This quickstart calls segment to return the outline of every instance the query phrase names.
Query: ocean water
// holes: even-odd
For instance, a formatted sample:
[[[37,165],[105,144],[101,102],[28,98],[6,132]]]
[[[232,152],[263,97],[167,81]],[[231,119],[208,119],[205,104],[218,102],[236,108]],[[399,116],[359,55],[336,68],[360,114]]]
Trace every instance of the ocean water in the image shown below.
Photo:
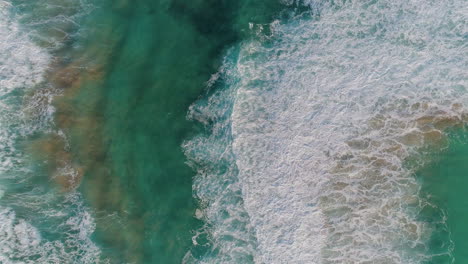
[[[0,263],[420,263],[464,263],[468,257],[465,222],[467,208],[464,186],[466,176],[468,101],[466,69],[468,65],[467,0],[374,0],[334,1],[330,0],[210,1],[46,0],[42,1],[0,0]]]
[[[333,2],[311,1],[312,14],[303,14],[286,21],[276,20],[270,24],[269,34],[258,33],[258,37],[241,43],[229,53],[217,76],[222,89],[192,106],[188,116],[207,125],[209,131],[185,143],[187,155],[199,172],[193,184],[196,194],[202,202],[200,217],[210,224],[207,231],[218,250],[212,259],[208,258],[206,263],[240,263],[248,256],[257,263],[435,263],[440,254],[450,255],[450,246],[433,253],[429,245],[434,226],[418,217],[425,204],[415,173],[427,163],[425,153],[445,148],[447,128],[461,126],[466,120],[466,13],[466,1],[337,1]]]
[[[468,152],[467,137],[466,127],[463,129],[458,129],[449,131],[449,138],[447,146],[439,152],[431,153],[428,158],[432,161],[418,172],[417,176],[422,185],[421,195],[425,200],[425,206],[420,214],[421,220],[426,222],[431,223],[433,230],[428,244],[431,251],[435,254],[440,254],[428,263],[462,263],[468,261],[467,242],[466,235],[468,231],[466,224],[468,203],[466,202],[464,189],[467,181],[466,177],[467,165],[466,160]]]
[[[46,131],[57,132],[52,126],[51,117],[54,110],[46,104],[54,93],[53,89],[46,84],[44,76],[52,55],[31,39],[36,32],[33,25],[20,23],[30,18],[19,10],[21,8],[3,0],[0,4],[0,54],[0,104],[1,108],[0,129],[0,162],[1,166],[0,195],[0,262],[5,264],[14,263],[96,263],[100,258],[100,250],[90,237],[96,226],[89,209],[84,203],[81,194],[75,191],[64,193],[57,190],[50,182],[43,165],[34,158],[30,143],[33,138]],[[38,23],[45,21],[46,17],[36,17]],[[35,90],[45,91],[39,95],[35,94]]]

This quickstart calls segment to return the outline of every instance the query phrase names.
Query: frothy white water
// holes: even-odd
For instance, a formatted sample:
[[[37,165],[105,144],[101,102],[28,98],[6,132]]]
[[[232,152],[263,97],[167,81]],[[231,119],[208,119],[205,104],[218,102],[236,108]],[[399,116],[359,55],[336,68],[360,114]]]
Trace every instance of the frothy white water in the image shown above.
[[[13,89],[21,87],[30,87],[38,83],[43,80],[43,72],[49,62],[49,55],[34,44],[31,41],[28,35],[21,31],[20,27],[16,21],[10,17],[12,17],[9,11],[11,6],[8,2],[0,1],[0,52],[2,55],[0,58],[0,96],[3,96]]]
[[[58,230],[64,230],[66,238],[65,241],[44,239],[41,235],[40,230],[24,219],[17,216],[14,210],[10,208],[0,207],[0,263],[8,264],[19,263],[90,263],[100,263],[100,250],[90,239],[91,234],[94,230],[94,221],[86,209],[81,203],[82,199],[76,192],[67,196],[64,206],[68,206],[77,207],[71,216],[64,222],[54,228]],[[47,217],[52,218],[56,217],[60,219],[63,215],[58,210],[50,210]]]
[[[28,35],[21,31],[18,23],[13,19],[10,10],[12,5],[7,2],[0,0],[0,55],[0,89],[0,121],[2,125],[0,129],[0,172],[4,172],[10,170],[14,164],[19,162],[16,158],[14,143],[17,138],[19,133],[12,133],[7,124],[15,122],[19,117],[18,113],[19,107],[11,102],[12,100],[7,96],[16,89],[21,89],[30,88],[34,85],[43,81],[43,74],[49,62],[50,56],[30,41]]]
[[[210,135],[201,135],[184,144],[185,152],[192,167],[196,168],[198,173],[193,186],[196,191],[196,195],[200,200],[202,208],[197,210],[196,217],[205,221],[206,224],[203,229],[198,231],[193,240],[195,246],[206,246],[210,243],[213,247],[209,254],[200,262],[205,263],[252,263],[256,248],[256,241],[249,217],[244,207],[240,183],[237,177],[238,173],[231,145],[231,121],[230,116],[233,103],[232,99],[234,95],[232,89],[218,90],[208,98],[191,107],[189,117],[197,120],[206,125],[212,123]],[[226,61],[223,69],[210,80],[209,85],[214,83],[235,66]],[[197,259],[191,258],[190,252],[182,263],[197,263]]]
[[[224,240],[219,234],[227,231],[217,212],[226,210],[218,200],[229,200],[229,194],[218,192],[207,194],[207,187],[222,182],[223,189],[235,188],[243,200],[227,219],[236,219],[236,210],[249,214],[240,221],[251,229],[228,230],[234,236],[255,235],[248,245],[255,245],[255,250],[250,252],[255,263],[419,263],[431,257],[426,247],[431,228],[416,218],[423,201],[418,197],[419,186],[412,174],[415,166],[405,166],[408,160],[418,165],[421,151],[428,146],[443,147],[445,129],[466,122],[468,50],[466,17],[468,5],[465,0],[435,1],[351,1],[338,5],[321,3],[318,14],[308,18],[300,17],[284,23],[278,21],[272,24],[273,38],[261,41],[249,41],[241,45],[238,57],[231,65],[226,65],[227,90],[195,105],[191,111],[191,117],[208,123],[214,123],[211,136],[201,145],[198,138],[186,144],[190,158],[196,163],[199,173],[195,190],[205,206],[205,221],[212,222],[211,235],[216,247],[226,249],[217,256],[221,259],[239,248],[223,246]],[[237,170],[235,176],[226,176],[208,168],[219,161],[226,149],[232,152]]]
[[[31,168],[27,157],[22,149],[20,142],[24,140],[26,136],[40,128],[50,127],[53,111],[50,104],[53,94],[44,94],[36,93],[36,98],[32,98],[25,109],[23,103],[24,94],[38,88],[38,86],[44,87],[44,74],[52,58],[47,51],[39,47],[29,37],[36,32],[27,32],[18,22],[18,16],[13,13],[11,4],[0,0],[0,163],[0,263],[98,263],[100,259],[100,251],[90,238],[95,226],[94,221],[78,193],[59,194],[51,190],[45,191],[39,186],[31,188],[28,181],[37,176]],[[21,189],[20,185],[28,190],[16,193],[14,189]],[[56,224],[55,226],[43,226],[46,221]],[[29,118],[33,112],[37,119],[33,121]],[[44,229],[48,231],[48,238],[43,235]],[[46,92],[51,89],[42,89]],[[45,98],[45,102],[39,102]]]

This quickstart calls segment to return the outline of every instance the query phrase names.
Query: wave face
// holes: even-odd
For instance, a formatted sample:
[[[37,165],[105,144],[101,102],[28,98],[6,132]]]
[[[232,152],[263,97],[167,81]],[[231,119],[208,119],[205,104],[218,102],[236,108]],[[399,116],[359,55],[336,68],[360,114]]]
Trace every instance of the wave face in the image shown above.
[[[55,29],[59,30],[58,18],[71,23],[66,17],[53,15],[61,6],[44,4],[44,9],[35,9],[36,14],[20,15],[18,7],[8,2],[0,1],[0,64],[0,263],[98,263],[100,254],[99,250],[89,238],[94,230],[94,221],[83,202],[80,194],[75,191],[67,193],[57,193],[57,190],[48,185],[49,179],[33,164],[32,159],[25,151],[25,146],[30,138],[37,134],[48,132],[61,133],[53,130],[52,122],[54,110],[50,103],[56,91],[49,87],[44,78],[52,59],[49,52],[54,47],[58,47],[59,43],[44,43],[44,48],[31,39],[42,37],[54,42],[54,35],[48,38],[35,29],[42,22],[48,26],[55,25]],[[52,14],[44,18],[47,10]]]
[[[188,117],[204,123],[209,131],[185,143],[184,147],[191,164],[198,171],[193,188],[202,205],[198,214],[207,224],[194,238],[195,245],[203,234],[208,235],[214,251],[201,262],[218,263],[235,263],[239,261],[261,263],[421,263],[434,257],[427,248],[432,226],[419,220],[417,216],[425,202],[419,195],[420,187],[412,173],[424,163],[423,152],[429,148],[444,147],[446,129],[466,123],[467,85],[467,2],[463,0],[435,1],[394,1],[379,1],[301,2],[310,6],[312,11],[285,21],[276,21],[269,25],[268,36],[259,29],[257,38],[244,42],[227,55],[225,64],[212,80],[217,90],[191,107]],[[450,248],[440,254],[451,255]]]

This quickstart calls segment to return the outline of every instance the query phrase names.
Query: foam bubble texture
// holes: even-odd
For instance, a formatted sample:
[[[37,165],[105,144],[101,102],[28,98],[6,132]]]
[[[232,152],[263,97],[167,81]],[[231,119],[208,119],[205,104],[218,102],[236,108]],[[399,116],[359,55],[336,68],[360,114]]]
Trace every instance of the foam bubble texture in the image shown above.
[[[257,250],[253,255],[256,263],[418,263],[431,258],[425,247],[431,228],[415,218],[424,201],[418,197],[419,185],[412,176],[412,168],[403,165],[410,159],[418,164],[421,151],[430,146],[438,148],[443,146],[445,128],[461,125],[466,122],[468,49],[466,44],[468,7],[464,0],[436,1],[380,1],[348,1],[338,4],[321,3],[318,14],[307,18],[299,17],[285,23],[278,21],[272,24],[273,37],[265,41],[249,41],[242,44],[238,56],[228,74],[232,80],[225,95],[234,101],[229,130],[223,144],[231,144],[237,170],[235,187],[240,187],[243,204],[256,239]],[[199,185],[214,184],[207,179],[224,178],[224,174],[207,177],[205,173],[198,173]],[[222,206],[212,202],[217,197],[206,199],[208,211],[224,210]],[[215,127],[221,123],[209,112],[196,119],[213,121]],[[206,165],[216,158],[204,157]],[[200,102],[195,108],[208,109]],[[218,228],[211,231],[215,237]],[[202,189],[196,184],[195,191]]]
[[[197,120],[210,127],[210,135],[200,135],[184,144],[184,149],[190,165],[197,170],[198,175],[194,179],[193,187],[202,206],[201,210],[197,210],[196,217],[205,221],[205,225],[202,229],[197,231],[193,239],[194,245],[197,246],[212,247],[208,254],[200,261],[191,257],[190,253],[184,258],[184,263],[253,263],[257,245],[249,217],[244,207],[240,184],[237,176],[239,171],[236,166],[231,144],[232,138],[230,133],[231,127],[231,117],[233,103],[231,99],[234,95],[232,89],[219,89],[207,99],[201,100],[190,108],[189,118]],[[222,81],[229,82],[225,77],[230,69],[234,67],[227,59],[222,69],[210,79],[209,85]],[[235,53],[234,49],[231,53]]]
[[[80,204],[81,197],[76,193],[72,193],[65,198],[64,206],[79,205],[68,220],[55,228],[65,230],[66,240],[64,241],[43,239],[38,229],[23,219],[17,216],[12,209],[4,207],[0,207],[0,262],[5,264],[22,263],[100,263],[107,263],[104,261],[100,262],[100,251],[89,238],[94,229],[94,222],[84,206]],[[58,211],[53,210],[48,212],[48,217],[59,217],[63,216]]]
[[[12,94],[15,89],[28,89],[43,81],[43,74],[47,67],[50,57],[47,52],[39,48],[30,40],[28,35],[20,30],[20,26],[15,20],[11,12],[12,6],[8,2],[0,1],[0,52],[2,55],[0,58],[0,122],[2,125],[0,129],[0,172],[7,171],[20,162],[15,147],[15,141],[22,132],[12,131],[17,126],[21,115],[19,113],[20,109],[18,97],[18,93]]]
[[[65,193],[57,193],[53,190],[44,190],[39,186],[33,187],[29,186],[31,178],[37,177],[31,167],[27,156],[20,145],[26,137],[38,129],[50,128],[53,110],[50,104],[54,93],[51,89],[42,89],[43,93],[36,92],[25,105],[24,98],[25,90],[35,89],[47,87],[43,76],[51,59],[47,50],[39,47],[30,37],[38,32],[33,31],[29,32],[17,22],[18,16],[14,14],[11,4],[0,0],[0,60],[0,223],[0,263],[106,263],[100,257],[101,252],[91,240],[95,225],[88,208],[84,206],[82,197],[77,192]],[[43,230],[56,234],[55,238],[42,236]],[[44,226],[44,223],[53,223],[57,226]],[[29,118],[31,115],[38,118]]]
[[[13,19],[10,10],[11,6],[8,2],[0,1],[0,52],[2,55],[0,58],[0,96],[3,96],[15,88],[21,88],[30,87],[38,83],[43,80],[43,72],[49,62],[49,57],[48,53],[36,46],[30,39],[28,35],[21,31],[17,22]]]

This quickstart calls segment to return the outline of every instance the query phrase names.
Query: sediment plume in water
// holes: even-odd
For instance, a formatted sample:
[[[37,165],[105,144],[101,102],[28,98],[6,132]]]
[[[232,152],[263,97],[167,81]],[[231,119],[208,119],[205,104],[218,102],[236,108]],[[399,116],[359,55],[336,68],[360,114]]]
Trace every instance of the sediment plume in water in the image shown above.
[[[125,259],[131,262],[173,262],[181,259],[191,247],[191,231],[201,222],[193,217],[195,210],[190,181],[193,173],[186,164],[180,145],[183,139],[198,127],[186,121],[186,110],[205,88],[205,82],[219,65],[218,57],[225,45],[232,43],[249,33],[243,30],[248,28],[247,19],[263,23],[271,21],[271,15],[280,4],[256,4],[247,0],[245,4],[211,2],[188,5],[179,1],[164,3],[149,2],[135,5],[127,1],[104,1],[89,15],[91,23],[82,22],[82,35],[69,39],[66,26],[54,33],[58,39],[65,37],[63,47],[55,55],[46,76],[50,86],[38,91],[30,97],[37,98],[46,91],[55,93],[53,101],[55,131],[38,137],[32,145],[33,152],[44,152],[41,158],[47,160],[46,170],[63,191],[79,190],[84,193],[87,200],[96,213],[97,241],[112,248],[115,259]],[[155,28],[171,28],[154,35]],[[204,247],[199,247],[194,255],[203,255]],[[260,16],[253,11],[261,8],[266,14]]]
[[[62,132],[52,125],[54,109],[51,104],[54,96],[60,92],[50,84],[45,76],[48,68],[54,56],[53,52],[61,50],[64,44],[56,39],[57,35],[42,35],[41,26],[47,25],[59,30],[62,20],[72,21],[49,10],[56,9],[60,11],[72,10],[65,6],[67,1],[56,1],[65,3],[49,9],[44,5],[33,8],[35,4],[18,1],[6,2],[0,0],[0,49],[3,56],[0,58],[1,122],[1,141],[0,154],[2,162],[0,182],[1,195],[0,200],[0,263],[96,263],[102,260],[100,251],[91,239],[95,226],[87,206],[83,204],[82,196],[74,190],[81,173],[79,168],[74,166],[72,156],[68,151]],[[46,38],[46,42],[38,41],[40,36]],[[61,184],[54,186],[53,179]],[[30,13],[31,8],[38,13]]]
[[[427,243],[434,227],[417,217],[427,202],[419,196],[420,185],[411,175],[427,162],[424,155],[444,148],[447,144],[447,130],[465,127],[467,121],[465,57],[463,12],[467,10],[462,0],[452,0],[442,3],[422,1],[276,1],[271,4],[255,1],[143,1],[137,4],[124,0],[88,4],[84,1],[46,0],[47,3],[16,1],[18,11],[33,14],[22,20],[31,22],[31,40],[47,52],[36,52],[35,46],[22,39],[29,54],[48,55],[31,59],[32,70],[19,67],[9,67],[23,80],[17,83],[6,73],[8,83],[36,86],[24,94],[24,119],[30,121],[24,147],[36,162],[37,174],[45,173],[57,192],[52,195],[44,191],[46,184],[19,186],[22,192],[0,191],[0,199],[16,206],[5,210],[0,205],[0,217],[10,224],[0,230],[22,242],[19,230],[25,234],[29,252],[9,254],[17,259],[26,258],[28,262],[97,263],[101,260],[113,263],[290,263],[419,263],[432,260]],[[9,126],[26,127],[10,121],[18,116],[7,111],[12,118],[1,118],[0,136],[8,135],[7,158],[0,154],[2,164],[9,168],[21,163],[20,155],[9,157],[14,141]],[[25,214],[39,199],[30,195],[38,190],[54,198],[40,205],[48,210]],[[41,231],[25,221],[27,217],[36,223],[46,222],[60,231],[44,226]],[[45,256],[43,248],[64,252]],[[452,257],[449,246],[437,254]],[[21,97],[15,89],[9,100]],[[21,58],[12,56],[14,62],[29,62]],[[200,123],[194,124],[186,121],[187,108],[189,118]],[[51,209],[52,203],[69,211]],[[21,243],[12,243],[9,248],[21,248]],[[8,40],[23,36],[16,32]],[[224,62],[218,58],[225,53]]]

